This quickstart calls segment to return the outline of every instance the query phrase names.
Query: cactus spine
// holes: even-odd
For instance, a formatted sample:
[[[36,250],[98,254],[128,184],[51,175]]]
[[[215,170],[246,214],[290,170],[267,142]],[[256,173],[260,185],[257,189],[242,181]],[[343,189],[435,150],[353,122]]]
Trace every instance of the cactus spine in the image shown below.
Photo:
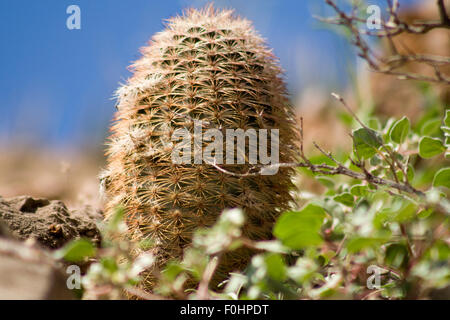
[[[155,35],[147,46],[142,49],[142,57],[132,65],[133,75],[118,91],[118,107],[107,149],[108,162],[106,170],[106,216],[110,216],[115,206],[122,205],[125,209],[130,238],[137,241],[144,239],[152,239],[159,268],[172,258],[181,258],[183,249],[189,245],[194,229],[211,226],[225,208],[241,207],[248,218],[242,234],[253,240],[270,239],[274,221],[281,211],[285,210],[291,200],[290,192],[293,169],[281,168],[277,174],[240,177],[221,172],[208,163],[196,164],[174,164],[171,157],[174,146],[166,143],[177,128],[187,128],[192,133],[195,120],[202,120],[208,128],[227,129],[279,129],[279,162],[290,162],[295,160],[294,144],[296,133],[291,107],[286,96],[286,91],[277,60],[254,30],[250,22],[236,16],[230,10],[217,10],[210,6],[201,10],[189,9],[183,15],[169,19],[165,30]],[[219,274],[243,268],[248,261],[250,253],[243,248],[222,257]],[[241,174],[249,169],[249,164],[223,166]]]

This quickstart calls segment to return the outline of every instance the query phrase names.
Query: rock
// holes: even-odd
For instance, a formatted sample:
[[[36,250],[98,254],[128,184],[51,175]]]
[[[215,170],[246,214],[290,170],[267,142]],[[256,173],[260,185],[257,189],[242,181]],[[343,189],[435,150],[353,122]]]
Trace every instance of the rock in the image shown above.
[[[101,237],[95,222],[102,219],[101,215],[90,207],[70,211],[61,201],[53,201],[25,196],[10,198],[0,198],[0,299],[74,299],[74,294],[67,288],[67,281],[69,274],[64,274],[63,269],[68,267],[68,262],[55,261],[48,249],[58,249],[71,240],[82,237],[91,239],[95,244],[99,245]]]
[[[61,271],[50,255],[43,250],[29,245],[2,234],[0,237],[0,300],[14,300],[19,299],[44,300],[74,299],[74,294],[67,288],[66,281],[67,276]],[[0,221],[0,229],[2,229],[2,224]]]
[[[9,230],[10,229],[6,227],[6,225],[2,219],[0,219],[0,237],[11,238],[12,236]]]
[[[102,215],[88,206],[77,210],[70,210],[60,201],[54,201],[26,196],[21,196],[12,198],[0,198],[0,299],[74,299],[74,294],[67,288],[67,280],[70,275],[62,271],[69,266],[69,262],[55,261],[49,249],[55,249],[61,247],[71,240],[82,237],[88,238],[99,246],[101,238],[96,222],[102,219]],[[85,264],[81,264],[81,273]]]
[[[4,198],[0,197],[0,217],[4,222],[14,236],[21,240],[25,240],[31,238],[36,239],[42,246],[53,249],[61,247],[72,239],[83,237],[91,239],[94,243],[98,245],[101,238],[100,233],[96,225],[96,221],[101,220],[103,216],[99,213],[94,211],[91,207],[87,206],[82,209],[71,211],[60,201],[52,201],[45,199],[35,198],[28,196],[20,196],[12,198]]]

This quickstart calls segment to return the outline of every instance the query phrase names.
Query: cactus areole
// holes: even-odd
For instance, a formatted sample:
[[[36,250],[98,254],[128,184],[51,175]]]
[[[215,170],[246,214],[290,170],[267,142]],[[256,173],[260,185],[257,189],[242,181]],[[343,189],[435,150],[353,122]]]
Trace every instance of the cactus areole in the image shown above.
[[[133,75],[117,91],[118,104],[107,151],[107,166],[104,172],[107,220],[117,206],[125,207],[130,239],[134,241],[151,240],[158,267],[162,267],[168,260],[182,257],[183,249],[189,245],[194,231],[200,227],[208,227],[214,224],[224,209],[238,207],[244,210],[247,219],[241,234],[251,240],[270,240],[274,220],[290,204],[293,169],[279,168],[272,174],[244,175],[253,165],[250,160],[255,160],[254,154],[242,156],[242,148],[227,145],[227,141],[217,136],[221,132],[224,138],[230,129],[244,131],[245,151],[250,152],[256,140],[250,133],[256,132],[260,141],[263,133],[277,132],[277,148],[269,148],[274,135],[266,134],[268,154],[281,163],[295,161],[296,156],[294,144],[297,136],[292,109],[287,97],[286,89],[278,62],[248,20],[238,17],[231,10],[217,10],[209,6],[201,10],[189,9],[183,15],[169,19],[165,30],[155,35],[146,47],[141,49],[142,57],[132,65]],[[241,269],[249,262],[251,250],[239,249],[222,256],[217,273],[225,276],[228,272]],[[204,137],[199,144],[191,138],[184,149],[194,151],[181,162],[174,161],[174,150],[181,151],[176,141],[186,139],[179,134],[183,132],[196,136],[211,129],[218,134]],[[206,150],[213,142],[217,148],[212,153],[213,158],[223,151],[225,160],[230,154],[236,160],[234,164],[224,161],[220,167],[236,174],[219,171],[216,165],[201,158],[195,159],[197,151]]]

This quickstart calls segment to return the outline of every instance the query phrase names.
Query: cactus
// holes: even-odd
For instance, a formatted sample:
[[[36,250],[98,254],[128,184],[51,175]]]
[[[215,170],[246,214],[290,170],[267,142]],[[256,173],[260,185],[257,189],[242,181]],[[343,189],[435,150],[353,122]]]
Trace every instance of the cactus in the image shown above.
[[[249,21],[236,16],[232,10],[218,10],[210,6],[201,10],[189,9],[183,15],[169,19],[165,30],[155,35],[147,46],[142,49],[142,57],[132,65],[133,76],[117,90],[118,105],[107,152],[108,163],[105,171],[106,217],[110,217],[115,207],[119,205],[125,207],[130,239],[137,241],[148,239],[153,242],[158,267],[162,267],[170,259],[182,257],[183,249],[190,244],[192,234],[197,228],[212,226],[225,208],[241,207],[246,215],[246,222],[242,235],[254,240],[269,240],[275,218],[290,205],[293,169],[282,168],[274,175],[239,176],[222,172],[210,163],[175,164],[170,156],[175,145],[170,143],[172,135],[177,128],[187,128],[191,133],[194,129],[194,120],[201,120],[207,128],[228,129],[279,129],[279,162],[293,162],[296,157],[294,142],[297,137],[292,109],[288,100],[278,61],[255,31]],[[242,269],[250,259],[250,250],[238,249],[222,257],[217,274],[224,276],[230,271]],[[236,173],[246,173],[250,166],[247,160],[244,164],[222,166]],[[149,275],[147,289],[152,281]]]

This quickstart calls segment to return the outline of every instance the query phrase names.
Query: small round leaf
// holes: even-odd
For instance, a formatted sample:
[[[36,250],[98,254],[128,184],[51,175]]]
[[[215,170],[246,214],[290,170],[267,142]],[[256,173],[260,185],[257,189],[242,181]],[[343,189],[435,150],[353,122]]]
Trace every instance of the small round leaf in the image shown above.
[[[433,185],[434,187],[438,187],[442,186],[450,189],[450,169],[448,166],[447,168],[443,168],[438,171],[435,175],[433,181]]]
[[[403,118],[395,122],[394,123],[390,132],[390,136],[391,140],[399,144],[403,143],[405,140],[410,130],[410,122],[408,118],[407,117],[403,117]]]
[[[419,155],[423,158],[431,158],[440,154],[446,150],[446,147],[445,147],[440,139],[428,137],[424,137],[420,140],[419,145]]]

